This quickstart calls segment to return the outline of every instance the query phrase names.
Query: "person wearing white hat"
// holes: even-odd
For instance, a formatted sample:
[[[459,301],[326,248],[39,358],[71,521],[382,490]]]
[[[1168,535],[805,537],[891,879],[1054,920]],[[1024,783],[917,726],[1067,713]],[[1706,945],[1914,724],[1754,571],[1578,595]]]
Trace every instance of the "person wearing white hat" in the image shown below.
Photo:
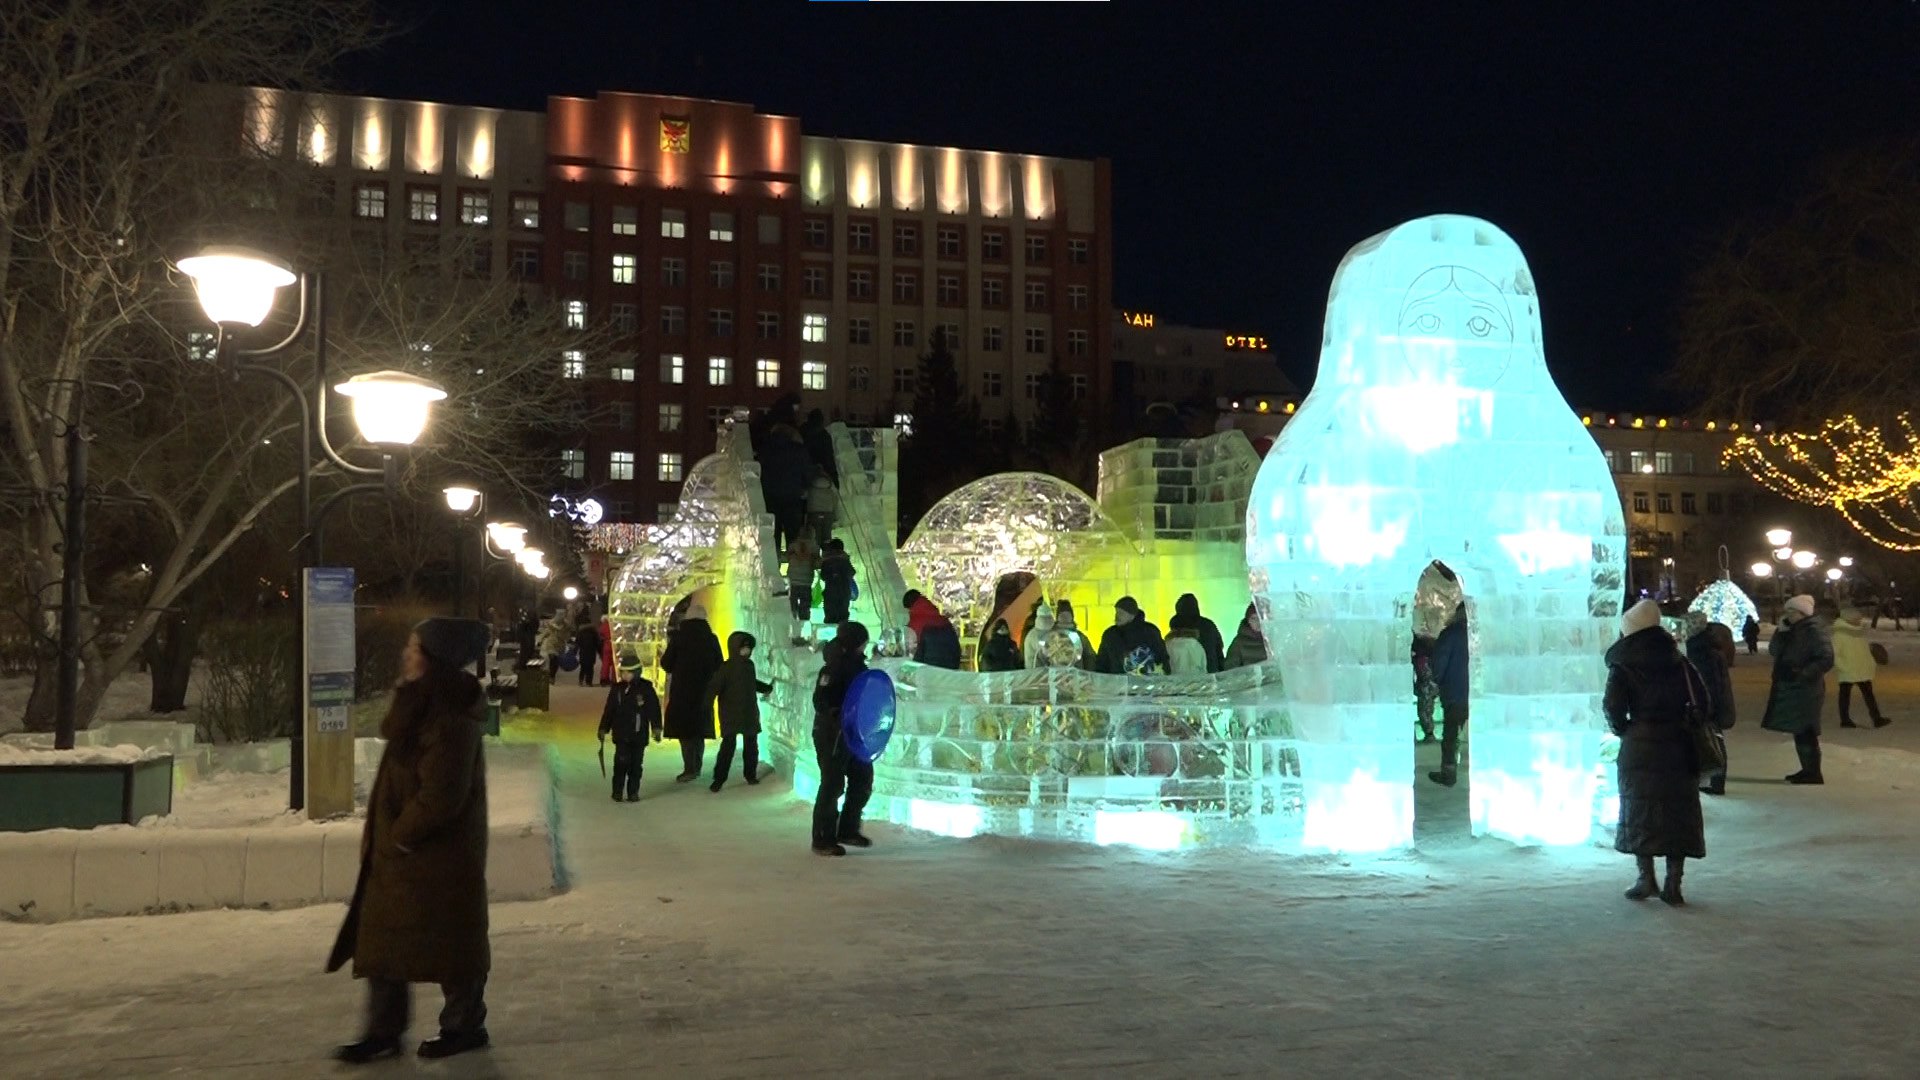
[[[1812,597],[1803,593],[1787,601],[1779,624],[1767,646],[1774,661],[1769,698],[1761,725],[1765,729],[1792,734],[1801,769],[1785,778],[1789,783],[1799,785],[1824,784],[1819,739],[1819,727],[1824,701],[1825,673],[1834,667],[1833,649],[1826,631],[1814,617],[1815,604]]]
[[[1642,599],[1621,617],[1621,638],[1606,653],[1608,676],[1603,704],[1610,730],[1621,739],[1618,756],[1619,815],[1614,848],[1635,857],[1639,876],[1625,897],[1639,902],[1657,894],[1669,905],[1682,906],[1681,882],[1685,858],[1705,857],[1698,763],[1687,725],[1689,702],[1706,700],[1706,688],[1660,621],[1661,611],[1653,601]],[[1655,858],[1665,856],[1667,875],[1664,887],[1654,879]]]

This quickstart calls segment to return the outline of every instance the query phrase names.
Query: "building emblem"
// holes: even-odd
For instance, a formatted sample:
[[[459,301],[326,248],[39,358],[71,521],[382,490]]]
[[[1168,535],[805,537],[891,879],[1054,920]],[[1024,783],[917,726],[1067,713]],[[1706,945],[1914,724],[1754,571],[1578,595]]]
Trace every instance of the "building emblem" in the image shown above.
[[[660,149],[665,152],[683,154],[690,153],[691,135],[691,117],[669,117],[663,116],[660,121]]]

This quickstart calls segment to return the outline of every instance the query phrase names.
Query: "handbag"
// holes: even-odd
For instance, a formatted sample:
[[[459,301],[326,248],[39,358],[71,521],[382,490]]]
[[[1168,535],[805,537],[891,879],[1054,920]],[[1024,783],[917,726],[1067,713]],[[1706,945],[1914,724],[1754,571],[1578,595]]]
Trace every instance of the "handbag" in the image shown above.
[[[1724,744],[1709,722],[1694,691],[1694,682],[1698,677],[1691,664],[1683,661],[1683,677],[1687,687],[1688,702],[1683,722],[1687,730],[1698,771],[1702,773],[1715,772],[1726,767],[1727,759]]]

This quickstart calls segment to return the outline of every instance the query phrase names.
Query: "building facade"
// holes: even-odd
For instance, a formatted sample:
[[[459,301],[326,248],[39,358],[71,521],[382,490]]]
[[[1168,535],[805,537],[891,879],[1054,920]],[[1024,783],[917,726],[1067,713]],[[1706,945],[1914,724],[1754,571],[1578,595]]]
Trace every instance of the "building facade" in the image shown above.
[[[1213,409],[1216,401],[1265,396],[1283,399],[1297,396],[1297,390],[1281,371],[1264,336],[1170,323],[1152,312],[1119,309],[1111,317],[1112,364],[1115,402],[1122,414],[1138,421],[1159,410]]]

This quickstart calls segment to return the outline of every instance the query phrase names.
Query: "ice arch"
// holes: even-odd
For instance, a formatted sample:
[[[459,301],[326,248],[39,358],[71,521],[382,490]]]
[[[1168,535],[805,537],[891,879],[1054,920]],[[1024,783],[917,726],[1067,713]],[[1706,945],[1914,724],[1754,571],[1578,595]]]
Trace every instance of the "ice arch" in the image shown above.
[[[1417,581],[1436,558],[1454,571],[1468,600],[1475,648],[1467,768],[1473,831],[1525,843],[1577,843],[1590,838],[1597,807],[1604,646],[1613,639],[1622,595],[1625,531],[1617,495],[1602,455],[1553,383],[1545,365],[1535,288],[1520,249],[1501,229],[1472,217],[1440,215],[1408,222],[1356,245],[1337,269],[1330,292],[1320,362],[1312,391],[1262,464],[1248,512],[1247,555],[1251,585],[1268,616],[1262,624],[1301,736],[1307,846],[1352,851],[1403,847],[1412,841],[1412,694],[1406,647]]]

